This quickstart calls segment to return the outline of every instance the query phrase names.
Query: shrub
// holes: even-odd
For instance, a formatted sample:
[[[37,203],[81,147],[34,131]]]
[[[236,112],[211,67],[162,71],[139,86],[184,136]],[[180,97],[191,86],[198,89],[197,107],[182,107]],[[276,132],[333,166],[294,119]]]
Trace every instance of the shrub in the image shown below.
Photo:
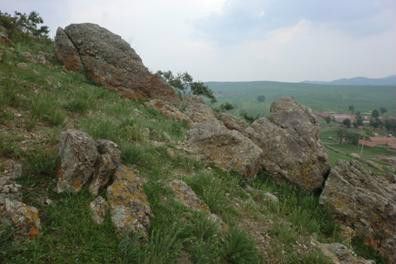
[[[242,264],[247,263],[251,264],[252,263],[260,263],[260,257],[255,246],[254,241],[249,238],[245,233],[237,229],[233,228],[227,235],[224,242],[224,259],[229,263]]]
[[[235,108],[234,105],[233,105],[230,103],[228,102],[226,102],[220,105],[220,110],[223,111],[227,111],[231,110]]]
[[[0,24],[7,30],[7,34],[12,38],[23,35],[31,35],[37,37],[49,38],[48,37],[49,30],[48,26],[43,25],[43,20],[37,12],[33,11],[28,14],[25,13],[15,12],[13,16],[5,12],[4,13],[0,11]]]

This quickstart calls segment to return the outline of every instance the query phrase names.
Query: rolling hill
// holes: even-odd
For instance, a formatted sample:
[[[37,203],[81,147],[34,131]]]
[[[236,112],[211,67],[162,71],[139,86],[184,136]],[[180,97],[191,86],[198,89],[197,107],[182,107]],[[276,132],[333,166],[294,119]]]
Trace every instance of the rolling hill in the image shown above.
[[[292,83],[264,81],[255,81],[251,82],[207,82],[206,84],[216,93],[220,103],[227,101],[230,102],[236,106],[235,112],[243,110],[254,115],[268,113],[270,105],[273,100],[282,96],[290,96],[294,97],[300,102],[312,108],[316,111],[329,111],[342,112],[347,111],[349,105],[354,105],[356,111],[367,112],[380,107],[386,107],[390,115],[396,113],[396,105],[395,101],[396,95],[396,86],[364,85],[366,86],[348,85],[314,84],[310,83]],[[257,97],[263,94],[266,98],[265,102],[258,102]]]

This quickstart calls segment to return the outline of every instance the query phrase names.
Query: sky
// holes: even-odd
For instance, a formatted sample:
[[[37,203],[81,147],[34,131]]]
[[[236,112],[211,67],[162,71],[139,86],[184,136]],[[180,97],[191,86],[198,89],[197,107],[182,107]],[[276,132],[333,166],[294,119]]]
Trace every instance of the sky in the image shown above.
[[[72,23],[90,22],[98,24],[123,37],[137,52],[151,71],[168,70],[191,73],[195,79],[206,81],[241,81],[264,80],[283,81],[324,80],[361,76],[376,78],[396,74],[396,0],[144,0],[33,0],[0,0],[0,10],[10,12],[17,10],[23,12],[38,11],[50,28],[52,37],[58,26],[64,27]]]

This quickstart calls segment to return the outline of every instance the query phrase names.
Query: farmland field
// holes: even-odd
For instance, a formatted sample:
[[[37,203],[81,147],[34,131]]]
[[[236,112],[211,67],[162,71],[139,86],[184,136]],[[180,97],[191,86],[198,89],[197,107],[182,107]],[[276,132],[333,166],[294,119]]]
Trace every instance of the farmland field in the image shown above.
[[[262,81],[256,81],[254,82],[207,82],[206,84],[216,93],[219,103],[227,101],[235,105],[234,113],[238,113],[239,111],[243,110],[252,115],[266,115],[269,111],[270,105],[273,100],[282,96],[293,96],[301,103],[310,107],[316,111],[328,111],[343,112],[347,111],[349,105],[354,105],[356,111],[367,112],[380,107],[386,107],[388,110],[388,114],[396,114],[396,86],[351,86],[325,85],[302,83],[290,83]],[[257,97],[261,95],[265,96],[265,102],[258,102]]]

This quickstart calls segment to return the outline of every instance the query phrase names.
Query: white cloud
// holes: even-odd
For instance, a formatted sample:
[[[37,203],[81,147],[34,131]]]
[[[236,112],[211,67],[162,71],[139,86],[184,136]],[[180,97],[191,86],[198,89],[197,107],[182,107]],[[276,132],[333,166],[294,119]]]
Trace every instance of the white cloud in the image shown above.
[[[306,18],[280,28],[268,29],[255,28],[253,38],[241,38],[231,45],[225,45],[208,38],[204,38],[197,31],[197,21],[210,17],[224,15],[229,8],[241,8],[244,15],[249,14],[249,8],[253,7],[255,16],[266,21],[270,8],[257,8],[261,2],[257,0],[251,0],[245,6],[240,0],[238,5],[232,6],[230,0],[114,0],[110,1],[106,0],[71,0],[59,2],[50,0],[1,0],[0,9],[11,12],[14,8],[23,11],[38,10],[54,32],[57,26],[65,26],[71,23],[91,22],[99,24],[120,35],[130,43],[143,59],[144,63],[153,71],[169,69],[176,71],[188,71],[200,80],[265,80],[298,81],[307,79],[324,80],[361,75],[371,77],[377,77],[396,73],[396,23],[386,30],[382,29],[372,34],[354,34],[341,28],[336,24],[319,23]],[[388,9],[374,17],[383,17],[387,20],[396,14],[392,0],[388,0]],[[226,34],[229,29],[226,23],[223,31],[218,31],[217,34]],[[252,20],[244,26],[248,27],[256,20]],[[362,26],[365,24],[358,24],[353,27]]]

